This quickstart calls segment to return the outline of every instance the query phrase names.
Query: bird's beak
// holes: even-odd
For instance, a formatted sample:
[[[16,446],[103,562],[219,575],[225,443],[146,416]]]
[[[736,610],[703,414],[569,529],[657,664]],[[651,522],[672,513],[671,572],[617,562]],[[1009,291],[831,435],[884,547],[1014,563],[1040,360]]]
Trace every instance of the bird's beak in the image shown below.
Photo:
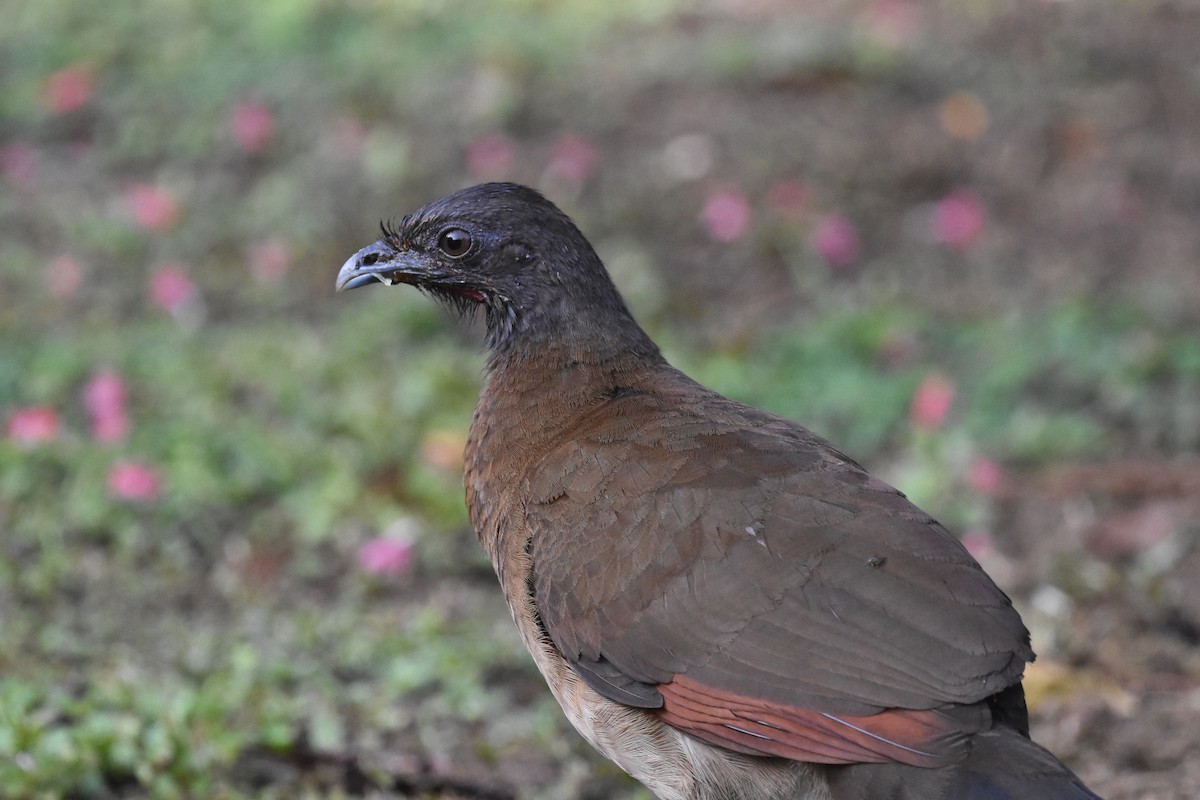
[[[398,283],[413,283],[424,271],[420,265],[415,263],[408,263],[403,253],[399,254],[392,248],[381,241],[368,246],[357,252],[344,263],[338,272],[335,284],[335,291],[339,292],[368,285],[377,281],[389,286]]]

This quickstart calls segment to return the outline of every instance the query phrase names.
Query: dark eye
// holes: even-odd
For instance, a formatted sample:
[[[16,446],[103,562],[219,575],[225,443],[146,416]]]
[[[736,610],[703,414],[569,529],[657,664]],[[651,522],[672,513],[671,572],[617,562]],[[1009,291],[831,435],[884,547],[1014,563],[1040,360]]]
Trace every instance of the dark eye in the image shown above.
[[[446,255],[456,258],[465,255],[471,247],[472,241],[469,233],[462,229],[452,228],[441,233],[438,239],[438,246]]]

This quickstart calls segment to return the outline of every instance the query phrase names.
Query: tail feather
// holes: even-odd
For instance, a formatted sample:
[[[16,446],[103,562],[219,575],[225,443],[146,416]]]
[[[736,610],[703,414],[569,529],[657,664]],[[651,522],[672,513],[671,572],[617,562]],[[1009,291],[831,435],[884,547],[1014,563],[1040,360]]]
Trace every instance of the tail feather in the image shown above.
[[[831,795],[834,800],[1102,800],[1051,753],[1012,729],[1000,727],[973,737],[971,754],[961,762],[951,766],[927,769],[897,764],[863,764],[828,768]]]

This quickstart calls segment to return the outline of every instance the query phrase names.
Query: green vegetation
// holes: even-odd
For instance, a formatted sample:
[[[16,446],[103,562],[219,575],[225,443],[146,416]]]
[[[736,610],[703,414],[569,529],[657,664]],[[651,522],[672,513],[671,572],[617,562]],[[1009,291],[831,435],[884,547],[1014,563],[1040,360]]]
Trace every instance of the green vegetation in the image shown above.
[[[516,640],[465,519],[455,455],[466,433],[482,360],[476,335],[455,335],[442,312],[412,292],[378,290],[334,298],[336,266],[373,236],[375,221],[478,176],[461,154],[498,128],[529,148],[511,170],[529,181],[544,173],[521,160],[550,148],[538,125],[570,130],[564,97],[587,119],[588,98],[572,88],[624,33],[676,42],[675,3],[546,2],[146,2],[120,5],[23,0],[6,7],[0,33],[0,422],[9,425],[0,441],[0,796],[16,798],[188,798],[398,796],[388,752],[429,753],[434,761],[466,747],[477,761],[495,766],[523,746],[580,759]],[[985,523],[994,500],[970,471],[980,459],[1016,470],[1142,448],[1179,452],[1200,441],[1200,350],[1193,326],[1169,322],[1129,299],[1061,297],[1030,310],[941,314],[910,298],[882,292],[848,308],[833,301],[839,280],[803,245],[808,219],[781,233],[765,224],[747,236],[747,260],[792,244],[782,270],[804,271],[805,311],[765,319],[748,338],[689,337],[660,283],[630,278],[672,360],[707,385],[802,421],[876,467],[959,531]],[[639,239],[636,261],[670,263],[676,243],[702,235],[690,200],[637,197],[637,188],[599,180],[578,207],[604,241],[616,229]],[[696,51],[716,82],[781,68],[733,35]],[[360,546],[381,536],[412,544],[413,565],[379,574],[363,565]],[[948,408],[928,424],[914,424],[913,399],[932,374],[949,390]],[[889,60],[856,44],[836,69],[886,71]],[[366,787],[311,766],[311,754],[350,759]],[[647,86],[679,72],[667,51],[644,62]],[[620,133],[600,124],[588,133],[611,151],[624,146]],[[757,197],[767,181],[746,176]]]
[[[479,621],[446,618],[436,597],[411,597],[398,611],[394,594],[355,568],[354,547],[401,517],[415,520],[422,573],[442,581],[484,564],[465,526],[458,473],[423,460],[420,447],[431,431],[463,431],[476,393],[479,356],[440,330],[439,312],[419,299],[381,290],[346,306],[336,325],[231,323],[188,334],[160,321],[136,321],[108,338],[63,336],[2,350],[10,397],[63,407],[66,429],[56,441],[32,447],[0,442],[0,502],[5,530],[0,595],[8,611],[0,637],[0,795],[17,797],[104,796],[115,787],[135,787],[153,797],[241,797],[229,777],[251,747],[287,750],[303,740],[323,752],[375,752],[395,728],[414,725],[411,694],[436,689],[435,711],[471,720],[493,703],[480,678],[499,664],[527,668],[509,631],[481,630]],[[959,528],[979,523],[989,499],[966,483],[969,461],[983,455],[1013,464],[1094,455],[1113,445],[1110,418],[1130,413],[1147,376],[1161,382],[1200,380],[1189,338],[1130,343],[1140,329],[1131,322],[1100,327],[1088,316],[1068,308],[1032,327],[1009,321],[927,324],[917,332],[912,312],[836,313],[779,331],[739,352],[701,354],[676,350],[677,360],[709,385],[811,423],[866,460],[890,451],[904,455],[890,477]],[[115,448],[90,441],[77,404],[80,388],[98,362],[125,375],[136,422],[129,440],[115,447],[157,466],[166,489],[148,503],[113,500],[104,479]],[[913,390],[935,364],[961,388],[945,428],[911,433],[907,421]],[[1039,393],[1046,380],[1095,395],[1092,403],[1068,409]],[[888,343],[914,333],[920,354],[889,362]],[[1082,341],[1101,358],[1069,360]]]

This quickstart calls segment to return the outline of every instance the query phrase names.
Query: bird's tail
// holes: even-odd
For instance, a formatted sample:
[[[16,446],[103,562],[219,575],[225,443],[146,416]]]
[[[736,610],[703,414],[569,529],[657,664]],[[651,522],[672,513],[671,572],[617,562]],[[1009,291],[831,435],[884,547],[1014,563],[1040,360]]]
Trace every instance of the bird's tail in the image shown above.
[[[960,763],[943,768],[923,768],[897,764],[862,764],[830,768],[828,773],[832,800],[1102,800],[1052,754],[1016,731],[1004,726],[974,736],[970,755]]]

